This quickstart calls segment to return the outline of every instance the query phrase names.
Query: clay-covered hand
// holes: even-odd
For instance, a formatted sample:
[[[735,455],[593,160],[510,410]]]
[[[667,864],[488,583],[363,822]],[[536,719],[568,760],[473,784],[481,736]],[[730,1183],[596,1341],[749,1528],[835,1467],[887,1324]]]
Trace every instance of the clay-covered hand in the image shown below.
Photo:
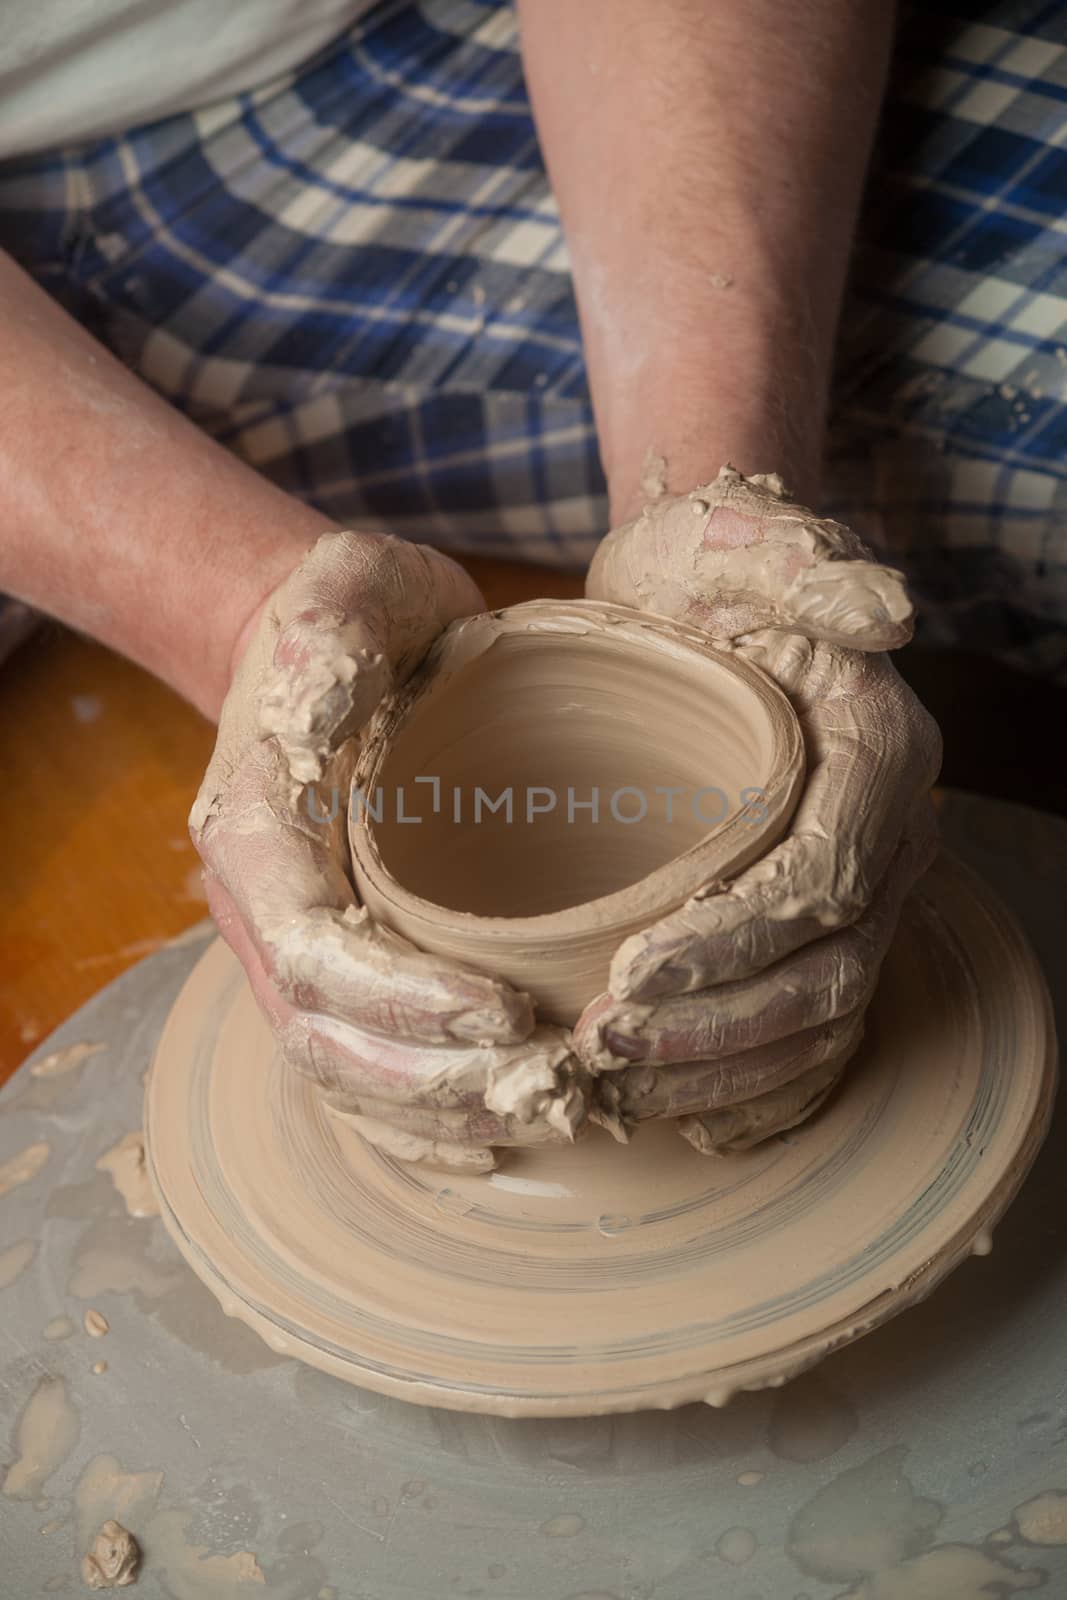
[[[459,566],[433,550],[382,535],[342,532],[323,536],[261,610],[223,706],[215,749],[190,819],[191,835],[204,862],[208,901],[221,932],[239,958],[290,1063],[317,1082],[337,1111],[354,1119],[362,1134],[399,1155],[459,1169],[486,1170],[493,1166],[492,1145],[571,1137],[584,1106],[565,1032],[536,1024],[529,999],[499,981],[424,953],[370,918],[357,902],[348,869],[348,792],[358,733],[383,695],[405,680],[447,623],[485,608],[477,588]]]
[[[762,667],[790,697],[802,727],[807,763],[806,784],[786,835],[767,855],[728,884],[710,884],[680,910],[621,945],[612,964],[609,992],[591,1003],[576,1027],[577,1050],[601,1074],[600,1093],[615,1103],[624,1120],[676,1116],[687,1139],[705,1151],[742,1148],[802,1120],[829,1092],[861,1038],[863,1018],[904,897],[932,860],[937,843],[930,792],[941,762],[939,730],[884,653],[910,638],[912,609],[901,574],[874,562],[854,534],[790,501],[777,477],[746,479],[727,466],[715,481],[687,495],[660,499],[602,543],[589,572],[588,594],[695,624]]]

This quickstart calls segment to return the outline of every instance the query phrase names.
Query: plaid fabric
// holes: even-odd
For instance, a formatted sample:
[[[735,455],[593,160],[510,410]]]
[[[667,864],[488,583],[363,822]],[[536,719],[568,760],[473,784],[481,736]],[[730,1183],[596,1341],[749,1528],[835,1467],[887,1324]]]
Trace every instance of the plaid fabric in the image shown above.
[[[842,327],[830,453],[830,507],[908,572],[922,609],[919,637],[996,653],[1017,665],[1067,680],[1067,152],[1067,9],[1023,0],[983,5],[924,2],[905,19]]]
[[[509,7],[486,0],[384,0],[343,38],[298,72],[231,101],[108,139],[0,166],[0,242],[105,343],[210,433],[282,485],[344,521],[363,521],[448,547],[560,565],[584,565],[605,525],[606,507],[564,242],[532,125]],[[1025,1],[926,3],[906,18],[844,323],[831,439],[828,505],[912,577],[926,640],[996,651],[1018,664],[1067,678],[1066,346],[1067,12]]]

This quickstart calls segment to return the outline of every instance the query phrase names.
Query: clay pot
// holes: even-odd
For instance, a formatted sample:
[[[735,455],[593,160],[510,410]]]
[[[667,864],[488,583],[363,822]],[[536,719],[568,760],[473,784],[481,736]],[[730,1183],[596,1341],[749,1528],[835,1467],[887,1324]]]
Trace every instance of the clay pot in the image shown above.
[[[759,670],[693,628],[601,603],[540,601],[461,621],[446,630],[408,686],[382,706],[367,731],[353,781],[350,826],[353,870],[359,893],[372,914],[423,948],[504,978],[533,996],[541,1019],[571,1025],[589,1000],[606,988],[610,961],[622,940],[678,906],[709,882],[728,880],[770,848],[787,827],[803,778],[803,747],[797,719],[783,693]]]

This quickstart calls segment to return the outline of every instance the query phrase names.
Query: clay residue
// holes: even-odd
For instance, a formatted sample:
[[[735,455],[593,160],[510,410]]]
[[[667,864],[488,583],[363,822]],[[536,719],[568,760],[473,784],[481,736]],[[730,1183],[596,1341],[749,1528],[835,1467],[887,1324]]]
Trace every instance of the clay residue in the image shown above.
[[[130,1529],[145,1553],[145,1570],[163,1581],[166,1592],[178,1600],[245,1600],[266,1585],[266,1577],[254,1553],[245,1549],[220,1555],[186,1538],[191,1515],[183,1510],[158,1508],[163,1472],[126,1473],[117,1458],[107,1454],[95,1457],[85,1469],[75,1491],[79,1548],[87,1548],[101,1522],[112,1520]],[[325,1577],[318,1562],[309,1562],[299,1572],[299,1594],[307,1593],[311,1579]],[[296,1590],[284,1585],[276,1592],[294,1597]]]
[[[555,1538],[568,1538],[576,1536],[585,1528],[584,1518],[575,1513],[560,1513],[541,1524],[540,1531],[547,1536]]]
[[[872,1573],[915,1557],[925,1550],[944,1516],[939,1502],[917,1495],[903,1470],[907,1449],[897,1446],[836,1477],[795,1514],[787,1536],[787,1551],[805,1573],[826,1582],[859,1582]]]
[[[0,1251],[0,1289],[10,1286],[34,1258],[37,1246],[33,1240],[26,1239],[17,1242]]]
[[[100,1454],[93,1458],[84,1469],[75,1490],[78,1549],[86,1549],[100,1525],[113,1519],[137,1532],[143,1530],[155,1510],[164,1475],[158,1471],[126,1473],[117,1458],[109,1454]]]
[[[667,462],[663,454],[650,444],[643,459],[639,485],[641,492],[650,503],[665,497],[668,491]]]
[[[141,1218],[159,1215],[159,1206],[147,1171],[143,1137],[139,1129],[127,1134],[97,1160],[97,1169],[108,1173],[125,1204],[130,1216]]]
[[[88,1464],[75,1490],[79,1548],[87,1548],[101,1522],[112,1520],[130,1529],[145,1553],[146,1569],[163,1581],[167,1592],[177,1600],[244,1600],[267,1582],[254,1553],[244,1550],[226,1554],[212,1554],[206,1546],[188,1541],[189,1512],[157,1508],[164,1475],[160,1472],[127,1473],[113,1455],[99,1455]],[[302,1576],[320,1576],[321,1568],[315,1562]]]
[[[758,1547],[755,1535],[747,1528],[736,1526],[725,1531],[716,1542],[716,1552],[720,1560],[728,1565],[736,1567],[744,1565],[752,1558]]]
[[[142,1553],[136,1539],[117,1521],[109,1519],[99,1530],[82,1560],[81,1573],[83,1581],[91,1590],[104,1590],[128,1586],[135,1583]]]
[[[48,1159],[51,1147],[45,1142],[38,1142],[28,1146],[18,1154],[0,1165],[0,1198],[15,1187],[31,1180],[40,1172]]]
[[[43,1339],[49,1342],[61,1341],[70,1337],[75,1332],[73,1320],[63,1313],[49,1320],[42,1332]]]
[[[1047,1575],[1039,1569],[1022,1569],[986,1548],[953,1542],[932,1544],[945,1512],[938,1502],[918,1495],[903,1470],[907,1449],[897,1446],[840,1475],[818,1492],[796,1516],[788,1532],[787,1551],[807,1575],[852,1585],[836,1600],[949,1600],[983,1600],[994,1593],[1002,1596],[1042,1586]]]
[[[1042,1587],[1048,1574],[1039,1569],[1021,1569],[977,1547],[960,1544],[944,1544],[899,1566],[871,1575],[859,1585],[838,1596],[835,1600],[988,1600]]]
[[[254,1586],[266,1586],[266,1576],[253,1551],[243,1550],[224,1555],[211,1553],[207,1547],[187,1541],[187,1529],[191,1519],[189,1513],[173,1510],[157,1511],[145,1529],[145,1548],[151,1558],[152,1570],[165,1578],[169,1590],[177,1600],[248,1600],[249,1593],[255,1594]]]
[[[107,1047],[105,1043],[81,1041],[70,1046],[56,1050],[31,1064],[29,1070],[32,1077],[43,1078],[63,1075],[81,1064],[86,1060],[103,1052]]]
[[[826,1458],[840,1449],[856,1432],[858,1420],[854,1407],[846,1398],[833,1392],[818,1372],[802,1375],[784,1387],[775,1397],[768,1427],[768,1443],[773,1452],[783,1459],[796,1462],[812,1462]]]
[[[713,481],[670,499],[656,495],[637,519],[613,531],[599,545],[589,569],[585,592],[657,614],[706,621],[713,608],[719,636],[735,637],[774,625],[840,645],[882,650],[898,648],[910,638],[913,610],[901,573],[874,563],[859,538],[843,525],[818,517],[787,497],[780,479],[773,474],[744,477],[727,464]]]
[[[1049,1490],[1020,1505],[1014,1513],[1014,1521],[1022,1539],[1031,1544],[1047,1546],[1067,1546],[1067,1492],[1060,1490]]]
[[[222,1314],[212,1296],[173,1253],[155,1226],[144,1222],[132,1224],[124,1212],[96,1217],[84,1230],[74,1249],[68,1292],[82,1302],[96,1303],[103,1294],[127,1295],[183,1345],[203,1353],[229,1373],[241,1374],[277,1365],[281,1358],[239,1322]],[[92,1185],[76,1185],[61,1193],[55,1215],[68,1214],[80,1203],[84,1216]]]
[[[2,1487],[2,1493],[14,1499],[35,1500],[48,1480],[64,1462],[77,1441],[80,1431],[80,1419],[69,1398],[66,1383],[62,1378],[49,1376],[41,1379],[23,1410],[15,1431],[16,1460],[7,1468]]]
[[[180,1291],[187,1283],[187,1275],[180,1263],[156,1261],[138,1239],[132,1238],[128,1222],[123,1219],[104,1219],[86,1230],[75,1251],[68,1291],[77,1299],[90,1300],[104,1293],[135,1294],[142,1305],[158,1300],[170,1291]]]

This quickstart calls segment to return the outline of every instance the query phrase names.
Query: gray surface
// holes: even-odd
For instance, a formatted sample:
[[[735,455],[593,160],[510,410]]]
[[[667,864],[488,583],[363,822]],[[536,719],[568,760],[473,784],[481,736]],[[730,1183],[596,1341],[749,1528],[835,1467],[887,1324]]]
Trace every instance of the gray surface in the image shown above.
[[[494,1420],[426,1410],[366,1393],[275,1356],[238,1323],[227,1321],[178,1257],[157,1220],[131,1221],[96,1158],[139,1121],[142,1078],[162,1021],[200,946],[161,951],[102,993],[36,1053],[80,1040],[107,1041],[109,1049],[61,1078],[32,1078],[24,1067],[0,1096],[0,1162],[42,1138],[53,1148],[42,1174],[0,1199],[0,1251],[24,1237],[38,1240],[37,1256],[0,1298],[0,1467],[14,1459],[18,1416],[42,1376],[62,1375],[80,1419],[79,1439],[33,1503],[0,1498],[0,1598],[80,1591],[71,1496],[87,1462],[107,1451],[129,1472],[163,1471],[157,1512],[141,1518],[147,1561],[135,1596],[310,1597],[394,1600],[486,1595],[515,1600],[784,1600],[853,1594],[865,1600],[976,1600],[1037,1587],[1067,1595],[1067,1544],[1027,1546],[1011,1519],[1019,1503],[1067,1484],[1067,1242],[1064,1233],[1067,1137],[1062,1107],[1037,1168],[998,1233],[992,1257],[969,1263],[925,1304],[780,1392],[740,1396],[724,1413],[693,1405],[669,1414],[552,1422]],[[945,817],[947,842],[988,877],[1020,915],[1047,969],[1064,1035],[1067,956],[1067,825],[1027,810],[954,796]],[[254,1551],[267,1581],[246,1582],[174,1544],[182,1515],[184,1543],[217,1554]],[[91,1341],[80,1326],[88,1304],[106,1314],[111,1332]],[[65,1312],[78,1330],[58,1343],[43,1340],[44,1325]]]

